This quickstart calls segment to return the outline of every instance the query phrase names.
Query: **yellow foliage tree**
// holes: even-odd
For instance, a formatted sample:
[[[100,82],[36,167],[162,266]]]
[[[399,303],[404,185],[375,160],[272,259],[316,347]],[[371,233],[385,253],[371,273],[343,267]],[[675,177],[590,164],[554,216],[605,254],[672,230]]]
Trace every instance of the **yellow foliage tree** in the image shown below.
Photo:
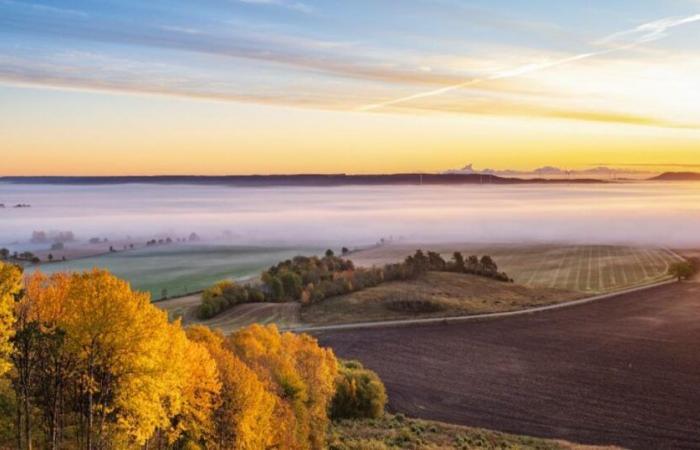
[[[163,352],[168,350],[168,339],[171,335],[166,313],[159,310],[152,305],[147,294],[132,291],[128,284],[105,271],[95,270],[85,273],[73,274],[68,298],[59,325],[67,334],[66,344],[78,358],[79,388],[83,395],[86,447],[101,446],[106,438],[116,442],[142,444],[151,436],[157,427],[167,428],[171,412],[165,399],[171,399],[178,391],[178,377],[168,376],[172,372],[170,364],[163,364]]]
[[[184,438],[185,442],[202,443],[212,440],[215,436],[214,413],[220,404],[221,385],[216,363],[206,346],[188,339],[178,320],[171,327],[171,336],[169,340],[172,349],[163,355],[167,360],[162,363],[176,366],[177,370],[172,370],[171,375],[175,377],[174,382],[181,384],[177,392],[178,400],[172,400],[168,403],[175,406],[171,414],[171,425],[168,431],[169,444],[173,444],[176,440]]]
[[[12,346],[10,340],[15,332],[13,331],[14,317],[13,312],[15,297],[20,291],[22,286],[22,274],[21,269],[17,266],[0,262],[0,376],[6,373],[11,367],[9,359],[12,350]]]
[[[38,272],[26,277],[22,291],[21,270],[12,266],[0,265],[0,348],[5,355],[12,350],[13,384],[18,402],[18,448],[30,450],[33,443],[42,443],[41,448],[213,448],[238,450],[279,449],[320,449],[325,447],[328,407],[334,392],[337,363],[332,351],[323,349],[309,336],[279,333],[275,327],[251,326],[228,338],[199,325],[184,331],[179,321],[169,324],[166,313],[153,306],[147,294],[132,291],[127,283],[102,270],[46,276]],[[37,440],[32,431],[33,421],[43,420],[44,441]],[[73,429],[77,438],[74,443],[65,442],[67,426]]]
[[[282,400],[278,406],[276,414],[281,426],[277,444],[280,448],[293,449],[321,449],[325,447],[325,435],[329,421],[327,413],[334,391],[334,383],[338,370],[337,361],[331,350],[319,347],[317,341],[309,336],[286,333],[280,334],[276,326],[253,325],[231,335],[228,341],[229,348],[247,364]],[[290,427],[283,426],[291,423]]]
[[[192,326],[187,331],[189,338],[205,347],[216,362],[221,387],[220,402],[215,413],[216,429],[214,443],[223,449],[248,450],[266,449],[274,443],[275,431],[281,425],[275,422],[273,414],[278,400],[274,394],[266,390],[266,386],[259,380],[256,374],[224,346],[224,338],[222,334],[201,326]]]

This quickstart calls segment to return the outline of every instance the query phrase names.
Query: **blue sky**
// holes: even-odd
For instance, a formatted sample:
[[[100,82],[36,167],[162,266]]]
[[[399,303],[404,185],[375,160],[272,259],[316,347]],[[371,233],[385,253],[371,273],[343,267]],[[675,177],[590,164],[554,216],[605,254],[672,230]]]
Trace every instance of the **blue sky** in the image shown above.
[[[0,116],[6,122],[18,104],[36,102],[36,88],[69,92],[75,101],[87,92],[97,106],[110,104],[105,94],[166,96],[272,107],[404,115],[441,114],[469,116],[567,120],[688,130],[700,126],[700,116],[687,97],[681,102],[661,101],[655,93],[668,90],[666,100],[695,87],[691,73],[700,62],[700,0],[636,1],[549,1],[377,0],[330,1],[294,0],[43,1],[0,0],[0,103]],[[650,76],[634,81],[634,91],[628,81],[647,68]],[[46,101],[57,101],[54,93],[46,93]]]

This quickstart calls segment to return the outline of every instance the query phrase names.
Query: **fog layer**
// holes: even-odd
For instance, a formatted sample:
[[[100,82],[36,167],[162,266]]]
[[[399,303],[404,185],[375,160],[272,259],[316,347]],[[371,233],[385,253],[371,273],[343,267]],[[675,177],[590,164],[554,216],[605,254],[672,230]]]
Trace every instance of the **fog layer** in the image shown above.
[[[97,186],[23,185],[0,183],[0,234],[0,245],[28,242],[33,231],[43,230],[47,232],[72,231],[77,239],[85,241],[92,236],[142,239],[158,236],[186,236],[193,231],[206,239],[224,239],[230,243],[253,244],[295,244],[361,245],[373,243],[383,237],[416,241],[509,242],[564,241],[583,243],[637,243],[668,246],[700,246],[700,184],[656,183],[602,184],[597,185],[431,186],[240,188],[221,186],[163,185],[136,184]],[[13,208],[14,204],[30,204],[29,208]]]

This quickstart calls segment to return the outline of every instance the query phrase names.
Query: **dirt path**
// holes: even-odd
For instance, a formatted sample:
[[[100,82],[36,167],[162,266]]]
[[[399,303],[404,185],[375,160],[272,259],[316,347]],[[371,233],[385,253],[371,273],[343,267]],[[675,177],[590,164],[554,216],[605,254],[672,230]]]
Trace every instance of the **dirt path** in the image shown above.
[[[359,359],[380,374],[388,389],[391,409],[418,417],[590,444],[612,444],[641,449],[679,448],[700,448],[700,283],[674,283],[636,292],[618,295],[603,301],[492,320],[316,332],[322,344],[333,347],[339,357]]]

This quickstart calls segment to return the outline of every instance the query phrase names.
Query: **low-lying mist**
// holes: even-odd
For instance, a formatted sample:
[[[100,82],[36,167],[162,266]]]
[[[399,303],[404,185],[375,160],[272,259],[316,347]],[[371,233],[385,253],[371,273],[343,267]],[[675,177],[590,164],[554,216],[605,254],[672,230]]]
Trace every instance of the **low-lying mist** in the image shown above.
[[[96,186],[31,185],[0,183],[0,236],[0,246],[29,244],[34,231],[44,231],[48,237],[71,231],[79,242],[95,237],[144,240],[156,237],[185,237],[194,231],[205,240],[239,244],[340,245],[371,245],[381,238],[422,242],[526,242],[625,243],[683,247],[700,246],[700,184],[627,183],[621,184],[572,185],[464,186],[426,186],[243,188],[216,186],[135,184]],[[14,208],[17,203],[31,206]]]

